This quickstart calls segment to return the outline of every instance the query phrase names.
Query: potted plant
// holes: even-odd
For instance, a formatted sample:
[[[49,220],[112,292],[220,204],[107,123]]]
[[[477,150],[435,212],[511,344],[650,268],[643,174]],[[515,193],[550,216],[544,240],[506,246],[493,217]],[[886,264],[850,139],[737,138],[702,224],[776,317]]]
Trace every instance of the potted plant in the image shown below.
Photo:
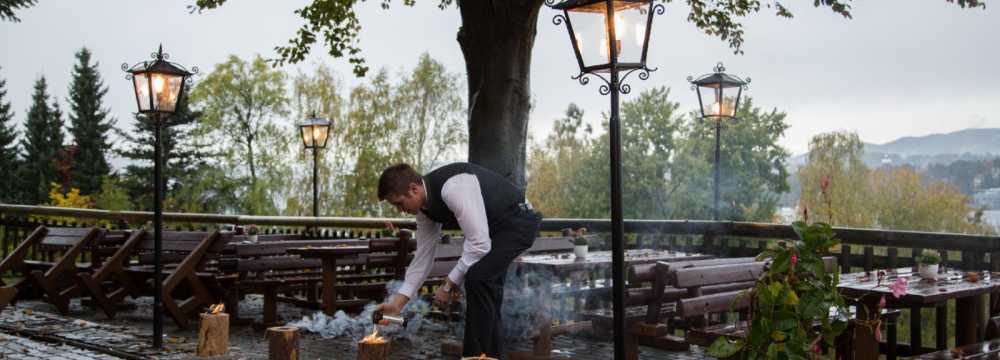
[[[580,229],[567,231],[572,238],[568,240],[574,245],[574,254],[576,258],[582,260],[586,258],[588,251],[589,242],[585,236],[586,232],[586,228],[578,228]],[[563,234],[567,233],[565,230]]]
[[[251,224],[246,228],[246,232],[248,236],[248,241],[251,243],[257,243],[258,241],[259,228],[255,225]]]
[[[938,251],[930,249],[924,249],[921,253],[915,260],[918,265],[918,272],[922,279],[936,280],[940,261],[941,263],[941,256]]]

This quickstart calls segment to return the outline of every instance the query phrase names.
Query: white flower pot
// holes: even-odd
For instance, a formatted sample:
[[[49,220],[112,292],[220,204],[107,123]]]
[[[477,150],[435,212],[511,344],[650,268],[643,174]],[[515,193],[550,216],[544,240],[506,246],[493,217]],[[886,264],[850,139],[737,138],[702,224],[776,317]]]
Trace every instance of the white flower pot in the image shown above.
[[[919,264],[918,269],[919,274],[923,279],[936,280],[938,274],[939,264]]]
[[[248,241],[251,243],[257,243],[258,241],[258,235],[248,235]]]
[[[585,259],[587,255],[588,251],[588,246],[586,245],[575,245],[574,248],[574,253],[577,259]]]

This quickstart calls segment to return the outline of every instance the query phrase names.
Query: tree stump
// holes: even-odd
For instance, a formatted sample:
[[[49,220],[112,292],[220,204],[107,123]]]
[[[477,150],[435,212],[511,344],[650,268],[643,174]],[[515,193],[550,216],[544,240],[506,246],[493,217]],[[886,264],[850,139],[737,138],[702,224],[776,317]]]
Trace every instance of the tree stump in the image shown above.
[[[200,357],[208,357],[225,355],[228,351],[229,339],[229,315],[226,313],[215,313],[217,314],[201,313],[201,324],[199,332],[197,348],[197,355]]]
[[[269,327],[266,332],[266,336],[269,340],[269,360],[298,360],[298,341],[299,339],[298,328],[289,326]]]
[[[388,342],[366,342],[362,341],[358,343],[358,353],[357,360],[388,360],[389,349]]]
[[[13,300],[17,293],[17,289],[12,286],[8,287],[0,287],[0,312]]]

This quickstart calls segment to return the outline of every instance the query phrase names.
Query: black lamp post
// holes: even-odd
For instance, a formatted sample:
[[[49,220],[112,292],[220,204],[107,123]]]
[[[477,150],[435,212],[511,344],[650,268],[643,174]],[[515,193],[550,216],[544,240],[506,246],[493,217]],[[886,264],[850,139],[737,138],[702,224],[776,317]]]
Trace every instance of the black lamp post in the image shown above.
[[[175,110],[179,99],[184,92],[185,85],[198,70],[194,68],[190,71],[175,63],[167,61],[168,54],[162,53],[162,44],[156,53],[152,53],[153,61],[143,61],[130,67],[126,62],[121,69],[129,74],[125,78],[132,80],[139,113],[145,115],[147,120],[153,121],[154,138],[154,260],[155,288],[153,310],[154,325],[153,344],[155,348],[161,348],[163,339],[162,274],[161,252],[162,248],[162,165],[163,159],[161,138],[162,116],[172,114]]]
[[[318,158],[318,151],[325,148],[328,139],[329,129],[331,124],[328,120],[316,117],[315,112],[311,116],[302,123],[298,125],[305,149],[311,149],[313,153],[313,213],[314,217],[318,217]]]
[[[737,76],[725,73],[725,68],[721,62],[716,65],[713,73],[704,75],[694,80],[688,76],[688,81],[692,83],[692,88],[697,92],[702,118],[714,120],[715,124],[714,184],[714,194],[713,217],[716,221],[720,220],[720,171],[719,173],[721,124],[723,120],[734,118],[739,106],[742,92],[750,81],[748,77],[745,81]]]
[[[619,94],[629,94],[632,88],[623,82],[632,73],[638,71],[638,77],[643,80],[648,79],[649,73],[656,70],[646,67],[646,58],[653,14],[662,14],[665,10],[662,4],[654,4],[649,0],[567,0],[559,2],[555,0],[546,0],[546,5],[563,12],[552,19],[555,25],[565,24],[581,72],[572,78],[585,85],[590,79],[587,75],[595,76],[605,82],[598,90],[603,95],[610,95],[611,110],[609,123],[610,139],[612,252],[614,334],[614,349],[615,359],[624,359],[625,308],[624,303],[625,288],[624,230],[622,208],[622,189],[621,142],[619,114]]]

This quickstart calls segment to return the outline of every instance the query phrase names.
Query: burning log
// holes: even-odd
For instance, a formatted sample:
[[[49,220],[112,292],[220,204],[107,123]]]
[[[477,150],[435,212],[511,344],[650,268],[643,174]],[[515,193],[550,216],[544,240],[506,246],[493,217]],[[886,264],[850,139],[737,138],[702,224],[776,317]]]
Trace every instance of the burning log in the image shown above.
[[[358,360],[387,360],[389,357],[389,348],[387,340],[380,336],[375,328],[372,333],[358,342]]]
[[[487,357],[485,353],[484,353],[479,356],[471,357],[462,357],[461,360],[498,360],[497,358],[489,357]]]
[[[225,313],[223,304],[210,306],[210,313],[201,313],[201,324],[199,332],[197,348],[197,355],[200,357],[208,357],[225,355],[228,351],[229,339],[229,315]]]
[[[269,360],[298,360],[298,341],[299,339],[298,328],[289,326],[269,327],[266,332],[266,336],[269,340]]]

